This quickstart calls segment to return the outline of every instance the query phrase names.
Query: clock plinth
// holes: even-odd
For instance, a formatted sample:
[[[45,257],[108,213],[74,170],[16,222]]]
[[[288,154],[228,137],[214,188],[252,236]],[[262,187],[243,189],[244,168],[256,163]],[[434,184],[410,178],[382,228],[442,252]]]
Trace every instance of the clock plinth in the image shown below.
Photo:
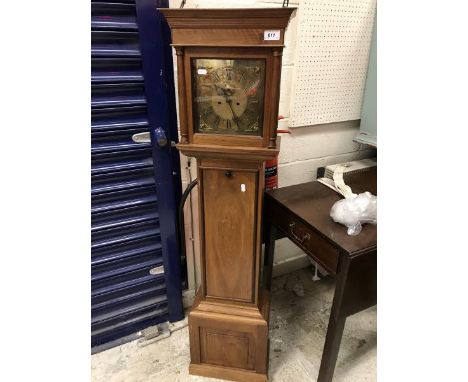
[[[234,304],[230,305],[204,301],[199,292],[195,303],[189,315],[189,327],[191,358],[189,369],[190,374],[198,375],[215,378],[220,378],[243,382],[259,381],[266,382],[268,369],[268,328],[269,296],[266,291],[261,297],[261,307],[242,307]]]
[[[183,154],[197,158],[199,191],[202,282],[189,316],[189,326],[191,361],[189,370],[191,374],[241,381],[267,381],[268,355],[269,293],[261,287],[261,233],[264,185],[264,162],[279,155],[279,142],[276,137],[282,52],[285,31],[293,8],[232,9],[185,9],[159,9],[170,25],[177,56],[179,110],[181,142],[176,146]]]

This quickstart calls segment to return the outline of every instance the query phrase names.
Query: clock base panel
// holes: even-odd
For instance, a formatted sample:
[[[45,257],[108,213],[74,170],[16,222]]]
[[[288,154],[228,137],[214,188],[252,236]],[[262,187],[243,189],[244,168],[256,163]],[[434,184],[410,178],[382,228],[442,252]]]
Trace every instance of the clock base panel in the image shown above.
[[[269,294],[265,292],[262,299],[261,308],[255,307],[236,306],[229,303],[207,303],[198,297],[188,317],[190,341],[191,363],[189,369],[190,374],[243,382],[267,381],[268,365],[268,328]]]

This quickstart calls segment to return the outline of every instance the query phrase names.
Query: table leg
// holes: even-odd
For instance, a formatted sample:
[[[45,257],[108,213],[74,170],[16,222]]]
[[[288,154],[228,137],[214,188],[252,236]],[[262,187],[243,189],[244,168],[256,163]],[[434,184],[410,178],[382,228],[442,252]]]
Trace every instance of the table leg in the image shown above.
[[[269,222],[265,222],[267,223],[265,231],[266,236],[265,239],[265,243],[264,266],[264,285],[267,290],[271,290],[271,284],[273,263],[275,246],[276,234],[277,231],[275,226],[274,226]]]
[[[319,374],[317,382],[332,382],[334,371],[342,337],[346,320],[346,317],[334,319],[334,317],[330,317],[326,337],[320,368]]]
[[[345,299],[346,284],[348,279],[349,259],[345,258],[341,258],[339,269],[330,316],[321,363],[317,382],[330,382],[332,381],[338,354],[347,316],[342,310],[342,306]]]

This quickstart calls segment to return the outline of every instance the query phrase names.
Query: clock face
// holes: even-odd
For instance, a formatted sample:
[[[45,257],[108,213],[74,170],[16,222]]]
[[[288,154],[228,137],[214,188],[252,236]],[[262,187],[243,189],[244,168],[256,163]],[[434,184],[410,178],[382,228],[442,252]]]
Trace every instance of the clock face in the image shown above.
[[[235,59],[193,59],[192,66],[192,73],[194,101],[194,122],[195,132],[204,133],[217,133],[247,135],[262,135],[263,124],[265,60]]]

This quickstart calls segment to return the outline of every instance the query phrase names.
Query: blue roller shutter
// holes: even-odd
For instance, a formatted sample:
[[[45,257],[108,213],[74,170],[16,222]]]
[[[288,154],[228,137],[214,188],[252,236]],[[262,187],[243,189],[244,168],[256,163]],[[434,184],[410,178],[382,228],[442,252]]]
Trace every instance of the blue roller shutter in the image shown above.
[[[91,152],[92,159],[91,178],[92,246],[91,250],[92,294],[92,347],[129,335],[144,328],[167,320],[174,321],[183,318],[181,294],[180,260],[176,232],[177,205],[180,195],[180,162],[176,151],[170,144],[160,148],[155,141],[155,128],[162,128],[170,141],[177,142],[177,130],[169,35],[164,21],[156,12],[156,7],[168,7],[168,1],[145,0],[121,1],[92,1],[92,49]],[[134,143],[132,135],[146,132],[151,134],[151,143]]]

